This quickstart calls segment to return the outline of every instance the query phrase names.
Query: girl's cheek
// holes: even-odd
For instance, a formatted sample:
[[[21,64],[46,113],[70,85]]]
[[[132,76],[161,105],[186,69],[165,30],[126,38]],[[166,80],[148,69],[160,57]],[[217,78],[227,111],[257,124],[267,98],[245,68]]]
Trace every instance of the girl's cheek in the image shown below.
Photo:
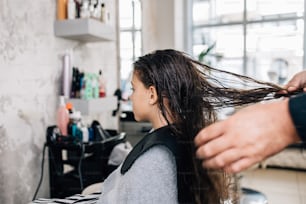
[[[133,101],[133,97],[134,93],[132,93],[129,97],[130,100]]]

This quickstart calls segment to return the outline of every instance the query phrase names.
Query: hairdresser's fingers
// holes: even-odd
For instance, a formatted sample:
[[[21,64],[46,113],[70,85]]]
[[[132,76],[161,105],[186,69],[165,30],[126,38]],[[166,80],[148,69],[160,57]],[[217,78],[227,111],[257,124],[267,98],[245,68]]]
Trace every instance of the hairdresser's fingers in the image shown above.
[[[306,84],[306,71],[302,71],[298,73],[293,76],[289,82],[285,85],[285,89],[286,89],[290,92],[295,91],[299,89],[303,89],[305,92]]]
[[[204,144],[208,142],[213,139],[222,135],[224,131],[223,132],[224,124],[223,126],[223,121],[219,121],[201,130],[196,136],[194,140],[196,146],[199,146]]]
[[[289,91],[294,91],[298,89],[300,85],[300,80],[298,80],[297,76],[295,76],[290,80],[289,80],[287,84],[284,85],[284,88]]]
[[[210,168],[218,169],[219,168],[223,168],[229,166],[233,163],[237,161],[243,157],[240,150],[236,148],[232,148],[230,149],[225,151],[209,159],[203,161],[202,163],[203,167]]]
[[[227,166],[224,168],[226,172],[231,173],[238,173],[249,168],[259,162],[260,162],[260,160],[259,158],[251,157],[253,158],[248,157],[244,157],[234,162],[228,166]]]
[[[298,90],[299,87],[297,86],[289,86],[287,89],[286,87],[287,91],[292,92]]]
[[[234,141],[231,141],[231,138],[226,135],[222,135],[222,137],[218,137],[213,140],[210,141],[203,145],[199,146],[196,152],[196,154],[197,158],[202,159],[208,159],[217,155],[230,149],[234,146]]]
[[[305,86],[304,84],[305,87],[301,86],[289,86],[285,89],[289,92],[292,92],[298,90],[299,89],[303,89],[304,92],[306,92],[306,84]]]

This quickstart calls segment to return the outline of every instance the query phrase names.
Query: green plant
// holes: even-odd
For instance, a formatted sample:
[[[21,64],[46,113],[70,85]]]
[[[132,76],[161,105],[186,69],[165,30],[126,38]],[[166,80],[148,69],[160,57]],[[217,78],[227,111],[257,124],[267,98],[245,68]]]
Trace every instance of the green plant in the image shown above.
[[[204,58],[208,55],[209,55],[209,54],[214,47],[215,47],[216,43],[216,42],[211,45],[206,49],[202,51],[201,52],[198,57],[198,59],[200,62],[204,62]]]

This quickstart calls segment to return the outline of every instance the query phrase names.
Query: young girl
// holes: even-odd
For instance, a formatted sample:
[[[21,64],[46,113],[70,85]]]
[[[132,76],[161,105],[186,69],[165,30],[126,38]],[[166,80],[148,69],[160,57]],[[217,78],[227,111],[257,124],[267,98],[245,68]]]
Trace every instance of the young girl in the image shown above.
[[[202,128],[210,124],[216,120],[216,110],[224,106],[235,106],[254,102],[275,97],[267,94],[278,92],[281,88],[272,84],[259,82],[250,78],[211,68],[196,61],[181,52],[173,50],[159,50],[141,57],[134,64],[134,69],[131,83],[133,92],[131,96],[134,116],[137,121],[147,121],[151,123],[154,130],[143,138],[133,149],[122,164],[103,182],[102,193],[98,202],[102,204],[112,204],[117,203],[141,204],[156,203],[162,204],[183,203],[209,203],[213,204],[222,203],[230,199],[229,191],[230,187],[230,177],[221,171],[204,170],[195,156],[194,137]],[[232,77],[231,82],[239,83],[244,86],[257,85],[251,89],[242,89],[227,87],[216,79],[220,76],[225,78]],[[237,84],[226,83],[235,87]]]

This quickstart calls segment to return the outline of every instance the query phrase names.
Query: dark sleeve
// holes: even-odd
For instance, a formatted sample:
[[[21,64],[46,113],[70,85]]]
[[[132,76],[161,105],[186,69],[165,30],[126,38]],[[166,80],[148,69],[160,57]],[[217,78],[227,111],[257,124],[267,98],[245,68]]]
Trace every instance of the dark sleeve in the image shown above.
[[[293,122],[300,137],[305,143],[306,141],[306,93],[302,93],[304,94],[300,94],[289,99],[289,109]]]

